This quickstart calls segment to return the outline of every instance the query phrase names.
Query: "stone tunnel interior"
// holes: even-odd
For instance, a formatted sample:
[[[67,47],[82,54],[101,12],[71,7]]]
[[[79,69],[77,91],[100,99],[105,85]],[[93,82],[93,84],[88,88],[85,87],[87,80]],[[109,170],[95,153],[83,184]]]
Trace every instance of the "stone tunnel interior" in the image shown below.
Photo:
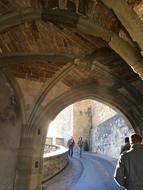
[[[38,190],[42,188],[43,159],[44,145],[46,139],[47,129],[49,125],[60,112],[68,106],[77,102],[88,99],[96,100],[111,106],[111,107],[120,111],[130,124],[130,129],[143,136],[143,64],[143,37],[143,1],[139,0],[120,0],[116,1],[102,0],[20,0],[0,0],[0,143],[0,178],[1,190]],[[106,132],[101,139],[106,139]],[[46,175],[50,174],[49,170]]]

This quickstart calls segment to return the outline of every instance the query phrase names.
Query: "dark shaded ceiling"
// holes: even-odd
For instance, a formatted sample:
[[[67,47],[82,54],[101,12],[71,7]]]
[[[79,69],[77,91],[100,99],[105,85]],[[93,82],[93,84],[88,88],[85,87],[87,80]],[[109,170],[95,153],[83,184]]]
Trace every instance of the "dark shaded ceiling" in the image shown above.
[[[135,101],[136,96],[131,96],[128,90],[129,88],[136,87],[135,94],[141,95],[143,91],[143,83],[137,72],[134,72],[130,65],[126,63],[126,61],[122,59],[120,55],[112,49],[104,38],[87,34],[77,29],[74,25],[76,21],[75,18],[79,17],[90,20],[93,23],[97,23],[108,31],[111,31],[122,39],[130,44],[134,44],[135,48],[140,51],[138,44],[134,42],[126,29],[117,17],[113,10],[107,7],[104,3],[104,1],[82,0],[34,0],[0,0],[0,11],[1,15],[0,26],[2,26],[0,36],[0,67],[6,69],[6,71],[11,73],[17,78],[23,78],[29,80],[44,82],[50,78],[68,63],[72,61],[74,65],[77,59],[80,63],[80,65],[66,75],[62,80],[63,83],[69,87],[74,87],[85,84],[94,83],[100,86],[105,86],[117,90],[125,96]],[[42,10],[42,19],[23,19],[22,14],[22,10],[26,10],[28,8],[32,8],[35,10]],[[137,10],[138,15],[142,13],[138,7],[142,5],[142,1],[128,0],[128,5],[133,11]],[[59,11],[57,10],[62,10],[66,12],[66,15],[59,18],[52,16],[53,12]],[[6,19],[11,17],[15,19],[11,25],[7,23]],[[22,18],[17,22],[17,17],[13,14],[18,14],[18,18]],[[71,23],[70,17],[72,18],[74,17]],[[44,15],[46,11],[47,16]]]

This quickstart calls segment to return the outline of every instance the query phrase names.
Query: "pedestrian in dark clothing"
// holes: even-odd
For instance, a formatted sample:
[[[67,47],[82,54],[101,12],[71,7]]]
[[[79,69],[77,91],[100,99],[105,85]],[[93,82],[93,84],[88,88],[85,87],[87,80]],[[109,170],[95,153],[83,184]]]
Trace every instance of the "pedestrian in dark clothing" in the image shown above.
[[[143,145],[141,144],[142,140],[142,138],[141,136],[137,134],[133,134],[131,137],[131,146],[130,150],[126,151],[125,151],[121,154],[117,164],[114,176],[115,179],[118,184],[119,185],[124,187],[128,190],[143,190]]]
[[[129,137],[125,137],[125,143],[126,144],[122,145],[121,149],[120,154],[124,152],[125,151],[129,150],[130,148],[130,146]]]
[[[77,143],[79,147],[79,151],[80,157],[82,156],[83,144],[83,142],[82,137],[79,137],[78,143]]]
[[[74,137],[72,137],[68,140],[67,145],[69,149],[69,152],[68,153],[71,158],[73,155],[73,150],[75,143],[74,139],[72,138]]]

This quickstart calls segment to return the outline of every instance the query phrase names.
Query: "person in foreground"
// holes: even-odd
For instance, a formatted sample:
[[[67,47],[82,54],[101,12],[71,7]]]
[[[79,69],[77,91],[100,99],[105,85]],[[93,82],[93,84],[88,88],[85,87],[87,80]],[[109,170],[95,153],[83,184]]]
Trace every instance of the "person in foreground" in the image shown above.
[[[122,186],[124,187],[128,190],[143,190],[143,145],[141,144],[142,140],[142,138],[141,136],[137,134],[133,134],[130,138],[131,144],[131,149],[122,153],[118,161],[114,175],[115,181],[119,184],[117,185]]]

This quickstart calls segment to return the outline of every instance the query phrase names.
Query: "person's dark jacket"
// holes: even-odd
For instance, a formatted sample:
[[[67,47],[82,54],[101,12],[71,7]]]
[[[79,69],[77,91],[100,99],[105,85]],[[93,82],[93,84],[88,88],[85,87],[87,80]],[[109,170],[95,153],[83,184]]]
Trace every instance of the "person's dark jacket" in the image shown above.
[[[125,151],[129,150],[130,148],[130,143],[124,143],[126,144],[122,146],[121,149],[120,154],[124,152]]]
[[[75,143],[74,140],[75,139],[69,139],[67,143],[67,145],[69,148],[73,148]]]
[[[122,186],[126,187],[127,190],[143,190],[143,145],[139,144],[134,144],[129,151],[123,152],[123,154],[121,154],[119,160],[118,159],[118,164],[115,171],[114,177],[118,184],[119,184]]]

